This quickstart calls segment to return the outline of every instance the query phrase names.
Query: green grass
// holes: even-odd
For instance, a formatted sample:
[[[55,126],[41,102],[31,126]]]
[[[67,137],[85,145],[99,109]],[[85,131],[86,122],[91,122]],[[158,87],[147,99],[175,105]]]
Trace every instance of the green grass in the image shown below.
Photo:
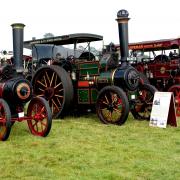
[[[95,114],[78,118],[69,117],[59,121],[53,121],[52,129],[48,137],[44,138],[33,136],[29,132],[26,122],[20,123],[15,123],[13,127],[8,141],[0,142],[0,179],[55,179],[68,179],[72,180],[76,179],[80,180],[93,179],[106,179],[110,180],[123,179],[152,179],[173,180],[180,179],[180,128],[174,128],[169,126],[165,129],[149,127],[149,123],[145,121],[140,122],[135,120],[130,116],[125,124],[122,126],[107,125],[101,124]]]

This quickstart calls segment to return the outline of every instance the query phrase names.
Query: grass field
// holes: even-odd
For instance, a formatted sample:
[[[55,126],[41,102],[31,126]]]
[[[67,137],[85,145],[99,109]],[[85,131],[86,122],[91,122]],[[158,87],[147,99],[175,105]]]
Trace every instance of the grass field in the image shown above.
[[[91,114],[78,118],[68,117],[63,120],[53,121],[53,125],[50,133],[48,137],[44,138],[37,137],[30,134],[26,122],[22,123],[15,123],[13,127],[8,141],[0,142],[0,179],[55,179],[68,179],[72,180],[76,179],[80,180],[93,179],[113,179],[146,179],[151,180],[158,179],[167,180],[165,179],[172,180],[180,179],[180,128],[174,128],[169,126],[165,129],[149,127],[149,123],[146,121],[135,121],[130,115],[127,121],[123,126],[102,125],[96,116]]]

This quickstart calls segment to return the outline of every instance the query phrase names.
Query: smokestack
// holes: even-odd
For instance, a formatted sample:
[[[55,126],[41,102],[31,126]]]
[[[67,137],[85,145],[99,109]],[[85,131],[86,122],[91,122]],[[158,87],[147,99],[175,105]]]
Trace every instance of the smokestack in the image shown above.
[[[24,26],[26,25],[19,23],[15,23],[11,25],[13,30],[13,49],[14,59],[14,63],[16,70],[18,73],[22,73],[23,71],[23,34]]]
[[[128,42],[129,44],[128,39],[128,22],[130,18],[128,18],[129,14],[127,10],[121,9],[123,10],[118,11],[117,15],[117,19],[116,19],[118,23],[119,35],[120,48],[121,58],[121,66],[126,66],[128,64],[127,59],[127,58],[129,55]]]

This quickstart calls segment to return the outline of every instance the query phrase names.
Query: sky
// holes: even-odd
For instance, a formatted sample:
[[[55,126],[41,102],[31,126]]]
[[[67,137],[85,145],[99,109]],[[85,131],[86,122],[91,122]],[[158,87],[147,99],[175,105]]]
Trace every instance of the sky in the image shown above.
[[[136,42],[180,37],[180,13],[179,9],[180,5],[180,0],[103,0],[50,0],[7,0],[1,1],[0,20],[1,24],[0,37],[0,50],[12,50],[12,30],[10,25],[14,23],[23,23],[26,25],[24,29],[24,40],[30,40],[34,37],[38,38],[42,38],[45,33],[51,33],[57,36],[75,33],[90,33],[102,35],[104,40],[104,44],[108,44],[111,42],[118,44],[119,43],[118,30],[118,26],[116,20],[117,12],[122,9],[126,9],[129,13],[130,20],[129,21],[129,42]]]

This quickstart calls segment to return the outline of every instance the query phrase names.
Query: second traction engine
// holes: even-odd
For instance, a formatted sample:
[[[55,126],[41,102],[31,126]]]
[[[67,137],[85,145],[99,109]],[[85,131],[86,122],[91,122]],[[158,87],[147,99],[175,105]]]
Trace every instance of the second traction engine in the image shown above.
[[[11,128],[14,122],[20,122],[26,120],[31,133],[35,135],[44,137],[48,135],[50,131],[51,127],[52,120],[52,116],[49,105],[45,99],[36,97],[33,97],[33,90],[30,82],[24,78],[23,73],[23,66],[22,62],[23,56],[23,32],[24,24],[18,23],[12,24],[13,32],[13,46],[14,58],[13,64],[5,64],[0,67],[0,140],[4,141],[7,140],[10,134]],[[26,110],[24,107],[26,102],[29,102],[27,109],[27,113]]]

